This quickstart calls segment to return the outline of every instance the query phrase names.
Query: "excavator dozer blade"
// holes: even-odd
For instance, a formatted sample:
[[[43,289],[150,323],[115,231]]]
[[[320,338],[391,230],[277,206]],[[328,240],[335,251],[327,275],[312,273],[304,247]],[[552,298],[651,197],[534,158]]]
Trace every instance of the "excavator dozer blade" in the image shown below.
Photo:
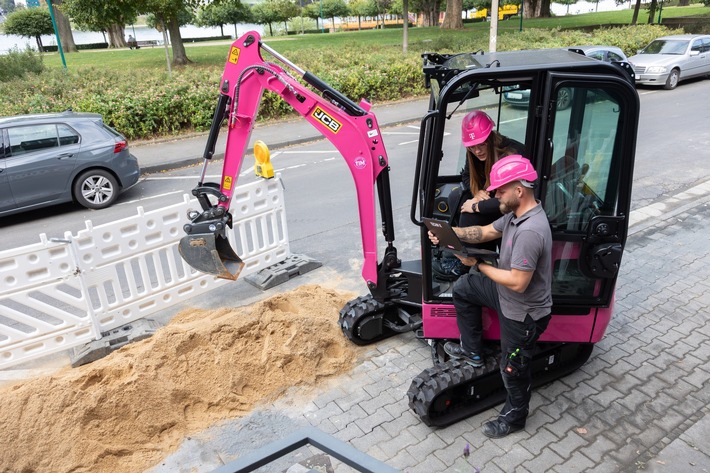
[[[203,233],[201,234],[193,234],[185,236],[180,240],[178,248],[179,252],[182,257],[190,266],[199,271],[217,276],[217,277],[236,281],[245,264],[233,250],[227,239],[223,236],[210,233]]]

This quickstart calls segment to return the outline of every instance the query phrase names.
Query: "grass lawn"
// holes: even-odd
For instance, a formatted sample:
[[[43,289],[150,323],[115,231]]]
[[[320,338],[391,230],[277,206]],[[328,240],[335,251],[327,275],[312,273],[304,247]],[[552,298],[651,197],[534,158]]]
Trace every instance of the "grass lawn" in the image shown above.
[[[282,37],[263,37],[264,43],[273,44],[274,49],[286,55],[294,51],[320,49],[346,49],[356,47],[361,49],[390,47],[401,48],[402,29],[386,29],[343,32],[328,34],[311,34]],[[144,47],[139,50],[84,50],[77,53],[64,54],[68,69],[85,67],[121,69],[137,72],[146,69],[166,70],[166,56],[164,47]],[[523,29],[538,28],[548,29],[557,28],[575,28],[597,25],[630,24],[634,10],[624,10],[564,16],[545,19],[523,19]],[[427,44],[445,35],[450,39],[478,36],[487,43],[489,22],[466,23],[464,30],[455,31],[449,30],[443,31],[437,27],[409,27],[409,53],[416,55],[428,50]],[[186,43],[187,56],[198,66],[223,66],[228,48],[225,42]],[[704,15],[710,17],[710,7],[689,6],[685,7],[665,7],[662,12],[663,18]],[[521,20],[514,18],[499,22],[499,35],[519,33]],[[44,64],[50,68],[62,68],[61,59],[59,53],[44,53]],[[648,20],[648,12],[642,8],[639,12],[638,24],[645,24]]]

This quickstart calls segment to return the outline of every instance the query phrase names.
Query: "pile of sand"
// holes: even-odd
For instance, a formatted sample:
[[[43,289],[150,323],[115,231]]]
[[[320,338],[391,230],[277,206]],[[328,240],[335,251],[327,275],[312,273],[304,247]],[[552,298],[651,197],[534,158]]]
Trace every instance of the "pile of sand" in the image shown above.
[[[84,366],[0,389],[0,471],[27,472],[139,472],[151,467],[176,448],[187,434],[202,430],[218,421],[243,415],[259,404],[272,401],[291,386],[313,385],[321,378],[349,371],[357,356],[356,348],[343,335],[337,325],[338,312],[352,296],[317,286],[305,286],[292,292],[276,296],[248,307],[233,309],[183,311],[151,338],[124,347],[107,357]]]

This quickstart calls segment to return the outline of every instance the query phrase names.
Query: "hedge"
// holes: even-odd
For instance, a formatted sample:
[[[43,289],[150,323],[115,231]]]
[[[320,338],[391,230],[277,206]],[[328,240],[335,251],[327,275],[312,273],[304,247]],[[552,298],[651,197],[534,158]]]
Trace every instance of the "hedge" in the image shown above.
[[[56,112],[71,108],[76,111],[101,113],[105,121],[130,139],[144,139],[209,129],[219,91],[218,87],[222,72],[221,66],[203,68],[186,67],[173,70],[170,78],[164,73],[144,71],[137,82],[134,71],[87,68],[76,71],[52,70],[38,73],[30,67],[23,78],[0,82],[0,109],[7,115]],[[289,55],[290,61],[318,76],[356,102],[364,97],[374,104],[425,95],[420,53],[411,52],[404,56],[400,48],[370,47],[364,51],[360,48],[342,49],[338,48],[297,51]],[[640,25],[635,27],[598,29],[593,32],[529,29],[514,35],[502,35],[499,39],[499,51],[587,44],[606,44],[618,46],[630,56],[657,36],[679,32],[657,25]],[[484,48],[483,38],[456,38],[443,32],[437,38],[422,44],[410,43],[410,51],[423,50],[450,53]],[[260,106],[258,120],[278,119],[295,113],[277,95],[265,92]]]

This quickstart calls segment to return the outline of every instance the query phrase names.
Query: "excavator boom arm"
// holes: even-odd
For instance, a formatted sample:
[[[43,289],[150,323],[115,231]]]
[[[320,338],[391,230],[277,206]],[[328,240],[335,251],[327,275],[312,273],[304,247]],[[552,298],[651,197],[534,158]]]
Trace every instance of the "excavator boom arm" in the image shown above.
[[[262,43],[257,32],[248,32],[232,44],[220,84],[221,98],[215,120],[227,119],[227,136],[224,162],[218,194],[215,189],[208,191],[219,196],[216,208],[204,209],[212,216],[220,216],[224,219],[228,213],[238,174],[245,156],[263,92],[267,90],[277,94],[312,125],[337,148],[352,173],[357,195],[364,261],[362,275],[372,290],[378,283],[378,272],[375,199],[375,182],[384,178],[388,179],[388,159],[376,118],[366,101],[355,104],[312,74],[302,71]],[[262,59],[262,48],[272,54],[285,66],[295,71],[301,78],[319,91],[322,96],[301,83],[280,65]],[[383,223],[386,239],[391,233],[391,221]],[[385,199],[387,207],[392,205],[388,194]],[[181,253],[188,263],[192,263],[181,248]],[[194,220],[210,220],[203,215]],[[391,213],[388,209],[386,217],[391,220]],[[209,160],[211,152],[204,155]],[[192,241],[192,247],[199,246]],[[219,110],[224,105],[226,110]]]

